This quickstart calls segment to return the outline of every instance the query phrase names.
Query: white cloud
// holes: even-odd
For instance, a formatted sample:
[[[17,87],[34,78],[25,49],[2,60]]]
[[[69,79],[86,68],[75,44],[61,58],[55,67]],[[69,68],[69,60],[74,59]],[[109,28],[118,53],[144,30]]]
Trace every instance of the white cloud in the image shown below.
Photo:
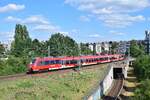
[[[89,22],[90,20],[91,19],[87,16],[80,16],[80,20],[84,22]]]
[[[14,35],[14,32],[0,32],[0,36],[4,36],[11,37]]]
[[[121,15],[123,14],[112,14],[110,15],[104,15],[99,17],[99,19],[103,21],[104,22],[106,26],[114,28],[114,27],[117,28],[121,28],[126,27],[133,24],[135,22],[145,21],[145,20],[144,16],[140,15],[135,16],[131,16],[127,14]]]
[[[145,20],[144,16],[140,15],[130,15],[134,12],[137,12],[143,10],[145,8],[150,6],[150,1],[148,0],[65,0],[65,3],[77,8],[79,10],[87,12],[94,15],[95,16],[106,25],[110,27],[117,27],[117,29],[120,24],[122,26],[120,27],[125,27],[131,25],[136,22],[143,21]]]
[[[8,16],[5,20],[8,22],[12,22],[26,24],[49,24],[49,21],[47,19],[40,15],[32,15],[34,16],[30,16],[28,17],[23,19],[14,17],[12,16]]]
[[[38,15],[34,15],[36,16],[30,16],[23,21],[23,23],[28,24],[49,24],[49,22],[45,19],[47,18],[43,18],[45,17]]]
[[[2,7],[0,7],[0,13],[8,12],[13,11],[17,11],[22,10],[26,7],[23,5],[11,4],[7,4],[9,5],[6,5]]]
[[[126,34],[122,32],[118,32],[113,30],[112,30],[108,32],[114,35],[124,35]]]
[[[40,32],[38,31],[43,32],[48,32],[53,33],[58,32],[62,32],[62,34],[69,34],[66,32],[61,30],[59,26],[54,25],[49,22],[51,21],[46,20],[48,19],[41,15],[34,15],[24,18],[16,18],[18,17],[8,16],[6,19],[5,17],[5,21],[9,22],[13,22],[23,24],[27,24],[31,26],[32,31],[33,31]]]
[[[71,33],[76,34],[80,33],[78,29],[73,29],[72,28]]]
[[[60,30],[58,26],[50,25],[38,25],[34,27],[33,30],[36,31],[49,32],[53,32],[53,33],[61,31]]]
[[[20,18],[16,18],[12,16],[8,16],[5,20],[9,22],[16,22],[19,23],[17,22],[21,23],[22,20]]]
[[[88,36],[92,38],[97,38],[101,36],[98,34],[92,34]]]
[[[0,32],[0,40],[5,41],[3,42],[8,42],[13,40],[14,34],[14,32],[12,31],[8,32]]]

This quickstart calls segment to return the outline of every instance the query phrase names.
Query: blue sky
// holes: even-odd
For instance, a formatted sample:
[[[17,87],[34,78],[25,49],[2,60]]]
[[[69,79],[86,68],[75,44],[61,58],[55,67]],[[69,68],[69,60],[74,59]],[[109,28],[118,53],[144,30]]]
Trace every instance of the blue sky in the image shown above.
[[[90,42],[113,41],[125,40],[138,39],[144,39],[145,35],[144,32],[146,29],[150,29],[150,17],[149,13],[150,9],[150,0],[0,0],[0,41],[7,43],[13,40],[15,25],[18,23],[26,25],[28,29],[30,35],[33,39],[37,38],[40,40],[46,40],[50,38],[50,35],[56,32],[60,32],[73,38],[78,42]]]

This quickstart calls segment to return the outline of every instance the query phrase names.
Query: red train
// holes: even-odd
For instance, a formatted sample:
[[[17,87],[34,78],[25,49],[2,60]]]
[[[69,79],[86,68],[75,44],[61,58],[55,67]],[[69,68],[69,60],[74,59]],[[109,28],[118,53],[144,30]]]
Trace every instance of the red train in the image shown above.
[[[52,57],[48,57],[40,58],[38,57],[32,60],[33,61],[29,64],[28,68],[28,72],[34,72],[44,70],[62,69],[66,68],[70,68],[73,67],[71,68],[75,67],[74,68],[80,65],[82,66],[91,65],[95,64],[106,63],[110,62],[123,60],[125,58],[124,55],[120,54],[115,54],[113,55],[99,55],[89,56],[85,56],[69,57],[60,57],[56,58]]]

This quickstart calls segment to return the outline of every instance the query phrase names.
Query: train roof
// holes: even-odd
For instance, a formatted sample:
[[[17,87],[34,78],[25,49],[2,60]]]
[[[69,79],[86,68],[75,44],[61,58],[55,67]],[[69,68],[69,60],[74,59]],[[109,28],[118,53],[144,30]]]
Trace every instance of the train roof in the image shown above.
[[[73,60],[85,59],[96,58],[109,57],[123,55],[121,54],[108,54],[110,55],[106,54],[108,55],[94,55],[80,56],[69,56],[55,57],[37,57],[34,59],[41,60],[72,60],[75,59]]]

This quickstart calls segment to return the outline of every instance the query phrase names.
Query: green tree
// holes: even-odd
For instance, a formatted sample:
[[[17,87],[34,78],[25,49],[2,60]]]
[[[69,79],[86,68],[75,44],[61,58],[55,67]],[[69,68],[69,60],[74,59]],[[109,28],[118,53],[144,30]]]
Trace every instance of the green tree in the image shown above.
[[[111,45],[110,49],[111,51],[110,52],[111,54],[115,54],[116,52],[116,50],[119,44],[116,42],[112,42],[112,41],[108,43]]]
[[[133,100],[150,100],[150,80],[149,79],[145,79],[147,80],[142,81],[140,87],[135,90],[135,97],[134,95]]]
[[[144,55],[145,54],[144,49],[145,48],[141,45],[140,47],[135,40],[132,40],[130,43],[130,53],[132,57],[137,57],[141,55]]]
[[[63,34],[57,33],[56,34],[52,34],[50,39],[49,40],[46,44],[48,45],[46,46],[50,46],[50,55],[53,56],[74,56],[78,55],[79,52],[78,45],[73,39],[68,36],[64,36]]]
[[[87,55],[92,54],[92,51],[89,49],[87,44],[81,43],[80,42],[81,52],[82,55]]]
[[[64,47],[65,53],[63,54],[70,56],[77,56],[79,53],[78,44],[74,41],[76,40],[74,40],[68,36],[65,36],[64,40],[65,42],[64,43]]]
[[[25,25],[17,24],[16,23],[15,32],[14,41],[12,43],[11,50],[11,54],[17,56],[15,57],[20,57],[24,55],[28,55],[29,51],[29,49],[31,46],[31,38],[29,36],[27,29]]]
[[[146,55],[142,55],[144,56],[139,56],[133,64],[133,65],[135,72],[136,76],[137,74],[138,79],[142,80],[143,79],[149,79],[150,77],[150,62],[149,64],[150,60],[150,56]]]
[[[4,45],[0,42],[0,58],[4,56],[5,49]]]

